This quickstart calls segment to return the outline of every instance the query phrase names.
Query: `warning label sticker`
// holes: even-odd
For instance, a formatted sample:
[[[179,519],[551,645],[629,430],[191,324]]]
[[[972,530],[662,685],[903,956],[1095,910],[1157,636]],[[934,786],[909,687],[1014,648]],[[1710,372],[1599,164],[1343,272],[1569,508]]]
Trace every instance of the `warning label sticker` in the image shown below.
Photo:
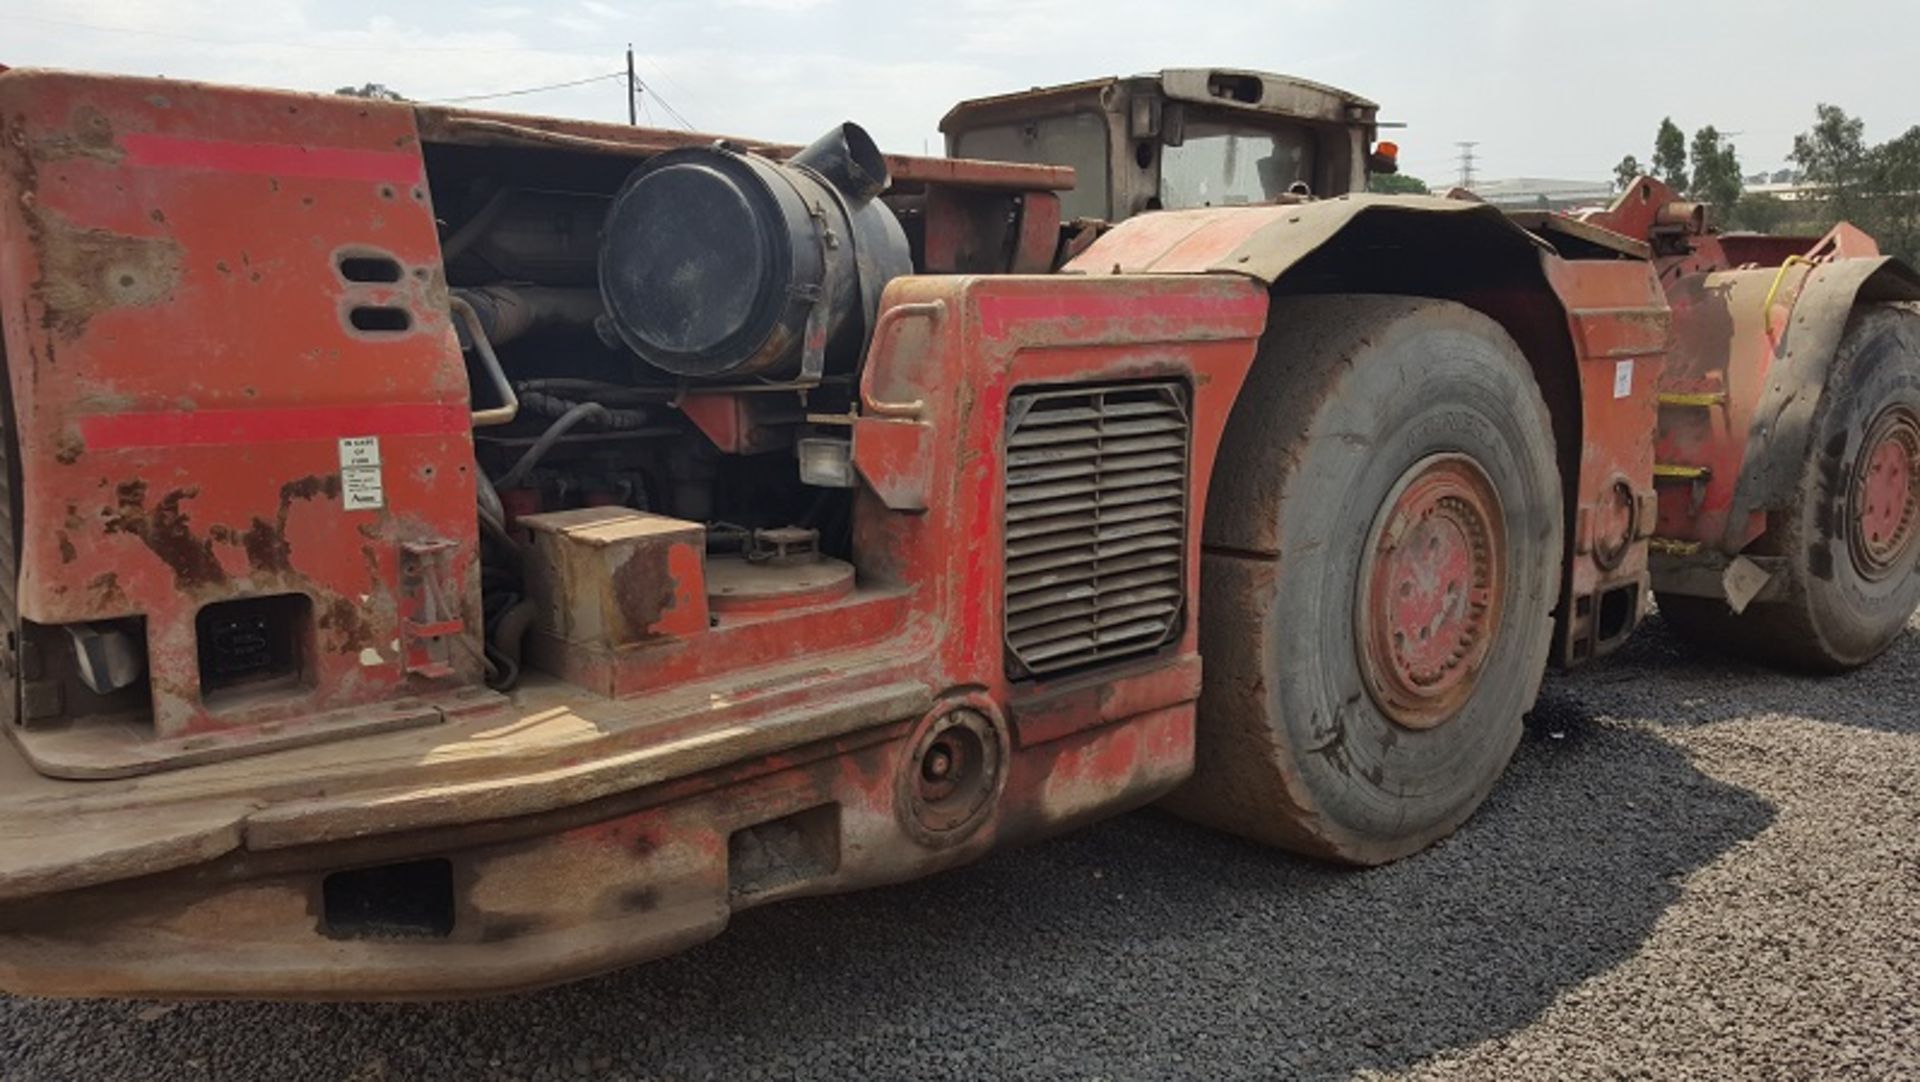
[[[341,490],[343,506],[345,510],[361,510],[378,509],[384,506],[383,482],[379,466],[344,468],[341,472]]]
[[[341,495],[343,508],[350,511],[379,509],[385,505],[378,436],[340,438],[338,442],[341,471]]]
[[[344,468],[372,466],[380,466],[380,455],[379,440],[377,436],[340,438],[338,442],[340,466]]]
[[[1617,399],[1629,397],[1632,392],[1634,365],[1633,359],[1619,361],[1616,365],[1613,388],[1613,397]]]

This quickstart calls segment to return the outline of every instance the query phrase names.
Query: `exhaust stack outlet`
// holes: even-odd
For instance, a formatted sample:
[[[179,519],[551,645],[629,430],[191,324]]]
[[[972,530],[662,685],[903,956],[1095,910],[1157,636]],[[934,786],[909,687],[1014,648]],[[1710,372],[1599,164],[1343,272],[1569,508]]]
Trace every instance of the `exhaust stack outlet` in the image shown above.
[[[1697,202],[1687,201],[1674,201],[1663,204],[1657,209],[1655,223],[1658,228],[1681,231],[1690,234],[1704,233],[1706,228],[1706,205]]]
[[[853,123],[843,123],[824,134],[787,161],[789,165],[810,169],[831,183],[850,203],[865,204],[891,184],[884,156],[865,130]]]
[[[848,122],[827,133],[786,163],[721,145],[670,150],[636,168],[610,206],[601,234],[598,282],[610,324],[618,339],[649,365],[675,375],[692,379],[816,378],[828,370],[850,370],[862,354],[885,282],[912,271],[908,244],[897,218],[876,196],[889,183],[884,157],[864,130]]]

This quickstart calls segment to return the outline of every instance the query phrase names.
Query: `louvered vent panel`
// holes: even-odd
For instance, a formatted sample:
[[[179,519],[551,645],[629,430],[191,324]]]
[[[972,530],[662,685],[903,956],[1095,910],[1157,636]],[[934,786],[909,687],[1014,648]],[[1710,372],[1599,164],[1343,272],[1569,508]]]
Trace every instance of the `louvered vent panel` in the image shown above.
[[[1178,383],[1153,383],[1016,392],[1009,404],[1006,474],[1005,644],[1015,674],[1048,675],[1154,650],[1174,635],[1184,605],[1189,423],[1185,388]]]

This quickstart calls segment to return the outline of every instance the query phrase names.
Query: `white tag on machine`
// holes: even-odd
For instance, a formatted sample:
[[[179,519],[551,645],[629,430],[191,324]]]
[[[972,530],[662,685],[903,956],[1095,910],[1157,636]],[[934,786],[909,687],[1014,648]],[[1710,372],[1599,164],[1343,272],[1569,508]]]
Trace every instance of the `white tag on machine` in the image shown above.
[[[1632,391],[1634,363],[1632,359],[1617,361],[1613,384],[1613,397],[1617,399],[1629,397]]]
[[[341,472],[341,497],[344,510],[368,510],[384,507],[383,479],[381,474],[379,441],[377,436],[341,438],[338,443]]]

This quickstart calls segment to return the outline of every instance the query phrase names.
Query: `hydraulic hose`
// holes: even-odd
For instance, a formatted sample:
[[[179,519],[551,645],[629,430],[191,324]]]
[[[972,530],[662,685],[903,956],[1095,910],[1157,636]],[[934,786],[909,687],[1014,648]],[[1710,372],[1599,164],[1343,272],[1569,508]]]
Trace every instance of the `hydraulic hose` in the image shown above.
[[[536,615],[537,607],[531,599],[521,599],[508,608],[498,619],[488,639],[486,650],[495,667],[487,681],[489,687],[503,691],[515,686],[523,669],[522,659],[524,638]]]
[[[583,421],[593,419],[605,425],[610,415],[606,407],[596,402],[582,402],[569,409],[551,424],[510,469],[495,481],[495,489],[511,489],[517,487],[538,463],[565,434]]]
[[[504,507],[496,489],[487,477],[482,473],[477,477],[476,498],[481,515],[504,526],[506,518]]]
[[[522,408],[530,413],[548,417],[559,417],[582,404],[582,400],[569,398],[541,391],[526,389],[523,385],[518,394]],[[645,426],[649,415],[641,409],[612,407],[608,406],[606,418],[598,423],[603,427],[615,431],[636,429]]]
[[[517,397],[485,332],[482,322],[472,306],[464,299],[456,295],[450,298],[450,309],[467,327],[471,341],[494,388],[503,405],[485,410],[475,409],[472,413],[472,425],[477,428],[504,424],[512,421],[518,413],[519,405]]]

